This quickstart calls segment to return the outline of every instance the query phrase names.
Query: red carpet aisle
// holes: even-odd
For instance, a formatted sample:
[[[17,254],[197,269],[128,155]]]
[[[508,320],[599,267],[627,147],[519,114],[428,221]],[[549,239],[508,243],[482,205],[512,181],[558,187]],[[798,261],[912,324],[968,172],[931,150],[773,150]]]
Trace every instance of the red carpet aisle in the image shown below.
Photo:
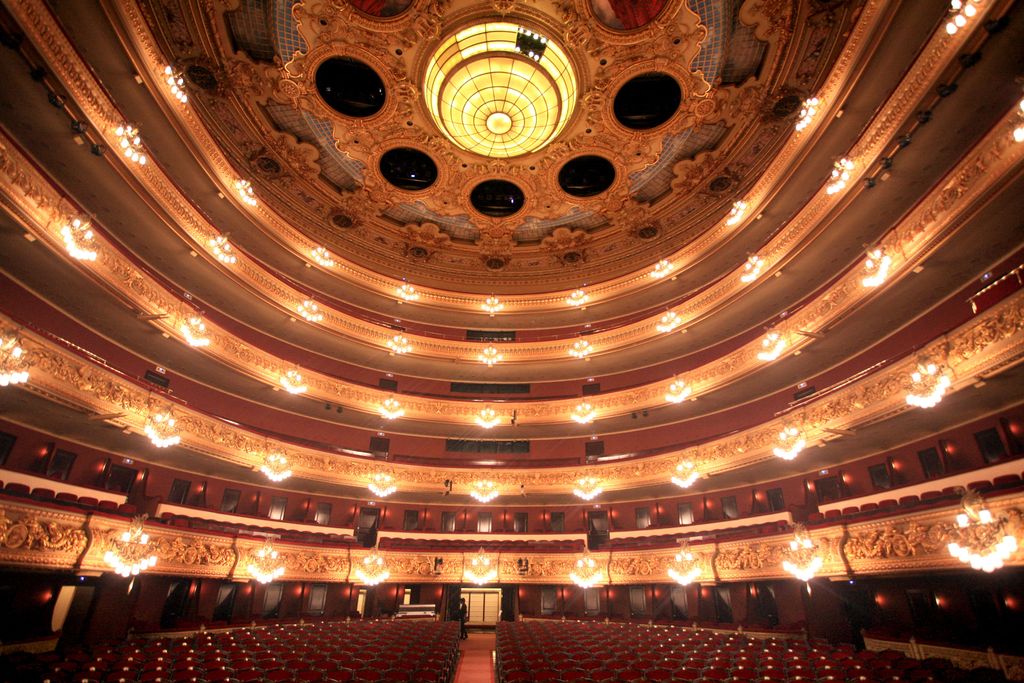
[[[466,641],[460,641],[460,649],[462,653],[456,672],[455,683],[493,683],[494,679],[492,656],[496,644],[494,633],[471,633]]]

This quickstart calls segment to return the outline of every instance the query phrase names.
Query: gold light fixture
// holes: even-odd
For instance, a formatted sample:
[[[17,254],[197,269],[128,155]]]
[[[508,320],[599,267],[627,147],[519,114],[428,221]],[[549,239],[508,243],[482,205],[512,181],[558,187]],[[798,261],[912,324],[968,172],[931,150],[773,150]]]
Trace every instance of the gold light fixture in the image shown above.
[[[180,433],[176,426],[176,420],[170,407],[149,415],[144,426],[144,432],[156,448],[165,448],[179,444],[181,440]]]
[[[95,235],[90,223],[79,218],[75,218],[61,228],[61,234],[66,250],[71,257],[77,260],[88,261],[95,261],[98,254],[98,248],[95,242]]]
[[[171,65],[165,66],[164,75],[165,82],[173,96],[182,104],[188,103],[188,97],[184,87],[184,77],[180,72],[175,70]]]
[[[780,331],[770,331],[762,338],[761,349],[757,354],[757,358],[762,361],[767,362],[773,361],[779,358],[786,346],[786,341]]]
[[[478,356],[479,360],[489,367],[491,367],[503,360],[503,356],[495,346],[489,345],[483,349]]]
[[[974,569],[990,573],[1003,567],[1005,561],[1009,559],[1018,549],[1018,539],[1008,528],[1008,517],[995,517],[985,506],[984,501],[976,491],[965,488],[961,503],[962,512],[957,515],[956,521],[957,525],[953,532],[954,540],[948,543],[947,548],[951,555]]]
[[[380,414],[385,418],[389,420],[394,420],[403,417],[405,414],[405,409],[397,399],[393,397],[389,397],[382,402],[378,409]]]
[[[665,396],[665,401],[673,403],[680,403],[686,400],[691,395],[691,388],[682,379],[675,379],[668,387]]]
[[[407,283],[404,283],[396,288],[396,293],[403,301],[414,301],[418,300],[420,296],[415,287]]]
[[[274,547],[271,539],[267,538],[263,546],[251,554],[247,568],[249,573],[259,582],[263,584],[272,582],[283,575],[285,571],[284,564],[278,561],[279,553]]]
[[[138,129],[127,123],[120,126],[114,131],[118,138],[118,144],[124,157],[129,160],[140,165],[145,165],[147,158],[144,151]]]
[[[928,409],[937,405],[942,399],[946,391],[951,385],[951,380],[945,368],[931,361],[920,361],[911,375],[906,397],[907,404],[916,407]]]
[[[675,469],[675,473],[670,480],[678,486],[685,489],[690,487],[700,478],[700,474],[693,462],[689,461],[685,461],[678,464]]]
[[[826,186],[826,194],[831,195],[836,194],[845,188],[851,176],[850,172],[852,171],[855,165],[849,158],[842,158],[834,163],[834,165],[829,182]]]
[[[1018,121],[1016,126],[1013,131],[1013,138],[1016,143],[1020,143],[1024,142],[1024,99],[1021,99],[1018,104]]]
[[[368,489],[375,495],[381,498],[386,498],[397,491],[397,487],[394,482],[394,478],[390,474],[383,472],[378,472],[371,475],[368,485]]]
[[[823,564],[823,559],[817,552],[816,546],[802,524],[795,524],[794,529],[794,538],[790,541],[788,550],[784,551],[785,555],[783,566],[785,570],[797,578],[805,582],[810,582],[821,568]]]
[[[731,227],[736,225],[741,221],[745,214],[749,204],[745,201],[735,201],[726,219],[726,225]]]
[[[308,388],[301,373],[296,369],[289,369],[279,377],[279,384],[290,394],[300,394],[306,392]]]
[[[662,279],[671,273],[674,269],[674,265],[666,259],[663,259],[658,262],[650,273],[651,278]]]
[[[584,289],[576,289],[567,296],[566,303],[574,307],[579,307],[585,305],[589,300],[589,296]]]
[[[313,300],[307,299],[299,303],[296,309],[299,315],[307,321],[314,323],[318,323],[322,321],[324,317],[317,304]]]
[[[311,256],[318,264],[324,267],[333,267],[336,263],[333,256],[329,250],[322,246],[318,246],[311,250]]]
[[[656,330],[661,333],[667,333],[672,331],[681,325],[683,321],[681,316],[676,311],[670,311],[661,316],[661,317],[656,325]]]
[[[269,449],[259,470],[273,482],[280,482],[285,480],[292,476],[292,472],[288,465],[288,461],[283,453]]]
[[[497,411],[490,407],[485,407],[475,416],[474,420],[477,425],[485,429],[490,429],[497,425],[501,419]]]
[[[375,586],[385,581],[391,576],[384,558],[375,547],[360,563],[356,565],[355,572],[356,576],[360,583],[369,586]]]
[[[877,287],[884,283],[888,275],[892,260],[882,245],[868,251],[864,266],[865,275],[862,280],[863,287],[872,288]]]
[[[699,579],[702,573],[699,562],[690,550],[688,545],[688,541],[684,539],[680,541],[680,548],[669,565],[667,572],[669,577],[681,585],[686,586]]]
[[[226,264],[231,265],[236,263],[237,259],[232,246],[225,235],[218,235],[211,238],[208,242],[211,251],[218,260]]]
[[[516,23],[493,21],[466,27],[443,40],[428,61],[423,88],[427,108],[441,132],[462,149],[492,158],[508,158],[537,151],[553,140],[571,119],[577,98],[575,73],[566,55],[554,41]]]
[[[578,586],[585,589],[590,588],[603,582],[603,573],[599,568],[596,561],[590,556],[589,552],[584,551],[583,555],[577,559],[575,566],[569,574],[569,578]]]
[[[761,273],[764,265],[764,258],[752,253],[744,264],[743,272],[740,278],[743,283],[750,283],[757,279]]]
[[[205,347],[209,345],[211,341],[207,333],[207,329],[202,316],[198,314],[194,314],[184,319],[180,324],[179,329],[188,344],[193,347]]]
[[[257,204],[257,201],[251,181],[244,179],[238,179],[235,183],[235,188],[239,198],[243,203],[254,208]]]
[[[802,430],[794,425],[787,425],[782,427],[778,433],[773,451],[774,455],[782,459],[787,461],[795,459],[806,446],[806,438]]]
[[[24,350],[21,345],[20,335],[13,331],[5,331],[0,337],[0,387],[5,387],[27,382],[29,377],[27,358]]]
[[[496,482],[489,480],[477,480],[472,483],[470,487],[469,495],[481,503],[488,503],[494,499],[500,494]]]
[[[573,490],[573,494],[582,499],[588,501],[593,499],[603,492],[603,488],[600,480],[594,477],[584,477],[576,480],[576,485]]]
[[[504,305],[497,296],[488,296],[481,305],[481,308],[492,316],[504,309]]]
[[[498,577],[497,565],[482,547],[476,554],[471,557],[469,563],[464,570],[464,578],[469,581],[477,585],[484,585],[496,581]]]
[[[579,359],[584,359],[592,352],[592,345],[588,340],[580,339],[573,343],[567,352],[573,357]]]
[[[571,414],[571,418],[576,422],[580,424],[587,424],[591,422],[595,419],[597,412],[590,403],[584,401],[575,406]]]
[[[945,26],[946,32],[950,35],[954,35],[967,24],[969,19],[973,18],[977,13],[977,5],[980,5],[982,0],[950,0],[950,12],[952,16]]]
[[[816,115],[819,107],[821,103],[820,99],[816,97],[812,97],[804,100],[795,128],[797,132],[803,131],[811,122]]]
[[[125,577],[134,576],[156,565],[157,561],[156,555],[151,553],[148,546],[149,536],[144,530],[145,514],[133,518],[128,530],[124,531],[119,538],[111,541],[111,547],[104,553],[104,561],[119,575]]]
[[[392,354],[401,355],[410,352],[412,347],[407,337],[401,334],[397,334],[386,342],[386,345]]]

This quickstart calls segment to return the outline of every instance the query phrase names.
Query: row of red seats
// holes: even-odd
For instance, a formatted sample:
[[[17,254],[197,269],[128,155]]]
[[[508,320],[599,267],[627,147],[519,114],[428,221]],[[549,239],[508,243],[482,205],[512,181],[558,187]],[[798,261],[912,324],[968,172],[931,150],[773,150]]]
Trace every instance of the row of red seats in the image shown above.
[[[66,492],[56,492],[51,489],[39,487],[33,489],[22,483],[8,482],[2,489],[2,495],[18,499],[28,499],[35,502],[88,510],[96,510],[115,514],[130,515],[137,515],[137,506],[128,503],[120,504],[107,500],[99,500],[93,497],[81,496]]]
[[[350,545],[355,542],[355,538],[350,535],[274,527],[268,525],[237,523],[227,522],[165,512],[159,516],[158,521],[169,526],[231,534],[246,533],[269,533],[274,534],[285,540],[316,544],[337,544]]]
[[[481,540],[462,540],[457,538],[442,540],[393,538],[381,538],[380,548],[390,550],[429,552],[476,552],[482,547],[487,552],[518,552],[531,553],[535,552],[556,553],[581,553],[584,548],[584,542],[580,539],[546,540],[541,541],[531,540],[518,541],[514,540],[499,541]]]
[[[733,540],[785,533],[789,528],[788,522],[778,521],[733,527],[726,529],[688,533],[673,533],[639,537],[611,538],[609,545],[611,551],[645,549],[659,549],[673,547],[682,539],[694,534],[699,535],[702,539]]]

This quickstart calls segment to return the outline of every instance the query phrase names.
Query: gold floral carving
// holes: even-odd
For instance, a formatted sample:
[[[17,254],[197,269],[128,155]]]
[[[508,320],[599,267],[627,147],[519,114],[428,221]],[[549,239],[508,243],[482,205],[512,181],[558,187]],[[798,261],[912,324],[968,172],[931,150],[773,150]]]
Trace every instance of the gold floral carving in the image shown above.
[[[34,565],[50,565],[59,564],[82,553],[86,547],[87,539],[81,520],[77,520],[72,516],[26,507],[5,506],[0,508],[0,558],[5,562]]]

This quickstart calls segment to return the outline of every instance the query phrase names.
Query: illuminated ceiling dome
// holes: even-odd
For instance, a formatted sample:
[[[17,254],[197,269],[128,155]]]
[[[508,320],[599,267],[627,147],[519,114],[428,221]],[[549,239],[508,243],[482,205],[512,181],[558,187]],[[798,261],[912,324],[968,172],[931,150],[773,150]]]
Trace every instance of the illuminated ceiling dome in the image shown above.
[[[427,106],[435,123],[450,140],[463,149],[488,157],[507,158],[534,152],[545,146],[560,133],[573,114],[576,97],[576,77],[566,55],[559,46],[547,38],[514,23],[490,22],[475,25],[453,34],[441,43],[429,61],[424,81]]]

